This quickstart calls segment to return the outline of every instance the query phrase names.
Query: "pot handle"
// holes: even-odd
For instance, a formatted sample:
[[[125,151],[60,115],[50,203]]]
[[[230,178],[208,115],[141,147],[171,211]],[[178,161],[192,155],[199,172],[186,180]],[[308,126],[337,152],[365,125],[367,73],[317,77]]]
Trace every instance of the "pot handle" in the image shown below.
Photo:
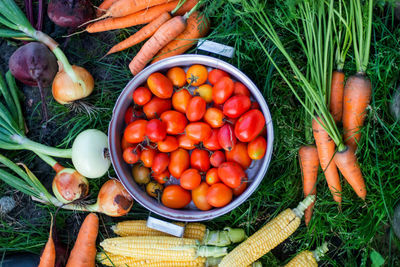
[[[159,231],[178,237],[183,237],[185,227],[181,226],[162,220],[149,216],[147,220],[147,227],[151,228],[155,230]]]
[[[229,58],[233,58],[235,50],[233,47],[225,45],[215,42],[207,40],[199,40],[197,44],[197,49],[216,54],[224,56]]]

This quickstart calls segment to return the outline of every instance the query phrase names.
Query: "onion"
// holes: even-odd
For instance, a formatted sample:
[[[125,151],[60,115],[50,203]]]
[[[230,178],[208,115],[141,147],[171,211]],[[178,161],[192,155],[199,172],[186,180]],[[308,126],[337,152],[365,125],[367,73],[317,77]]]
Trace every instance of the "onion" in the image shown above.
[[[75,138],[72,148],[72,161],[74,166],[79,173],[88,178],[97,178],[103,176],[107,172],[109,168],[111,163],[108,157],[108,140],[107,135],[100,131],[95,129],[90,129],[82,132]]]
[[[87,196],[89,191],[89,185],[88,180],[74,169],[68,168],[59,167],[56,175],[53,180],[52,186],[53,192],[56,197],[60,202],[64,203],[68,203],[76,200],[81,199]],[[55,167],[52,168],[56,169]]]

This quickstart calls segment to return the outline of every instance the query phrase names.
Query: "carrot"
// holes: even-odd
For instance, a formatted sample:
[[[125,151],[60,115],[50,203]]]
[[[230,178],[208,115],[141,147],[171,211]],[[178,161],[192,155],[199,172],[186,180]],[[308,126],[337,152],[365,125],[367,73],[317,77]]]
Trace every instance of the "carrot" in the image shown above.
[[[171,18],[171,16],[168,12],[164,12],[157,18],[145,26],[133,35],[121,42],[115,45],[108,51],[106,55],[121,51],[137,44],[145,40],[154,34],[159,27]]]
[[[90,33],[102,32],[105,31],[124,28],[135,26],[148,23],[159,17],[162,13],[171,11],[178,5],[179,1],[173,1],[160,5],[152,7],[148,9],[131,14],[123,17],[115,18],[110,18],[95,22],[88,26],[87,25],[86,31]],[[198,0],[187,0],[183,6],[174,14],[179,15],[183,15],[194,7],[198,2]]]
[[[49,237],[44,249],[40,258],[40,262],[38,266],[39,267],[54,267],[56,259],[56,251],[54,242],[52,234],[53,230],[53,217],[51,214],[51,221]]]
[[[305,196],[312,195],[316,195],[316,185],[319,165],[319,161],[317,149],[314,145],[309,145],[307,146],[302,146],[298,152],[299,156],[299,160],[302,173],[303,191]],[[315,201],[305,210],[305,222],[307,226],[311,218],[314,205]]]
[[[331,89],[330,104],[329,109],[335,122],[337,123],[341,121],[342,120],[343,106],[343,98],[344,84],[345,76],[343,72],[344,71],[337,70],[332,73]]]
[[[357,143],[359,142],[361,135],[360,130],[363,125],[365,118],[366,113],[366,109],[370,102],[372,88],[370,80],[366,76],[362,74],[357,74],[348,78],[344,90],[344,96],[343,119],[344,139],[347,145],[356,151],[357,147]]]
[[[95,213],[89,213],[86,217],[81,227],[77,238],[74,246],[69,257],[66,267],[95,267],[96,247],[96,239],[98,234],[99,220]]]
[[[366,196],[366,188],[364,180],[358,163],[353,149],[354,148],[348,147],[345,150],[337,152],[334,157],[334,161],[344,177],[351,186],[358,196],[364,200],[365,200]]]
[[[342,191],[338,173],[337,168],[333,159],[335,152],[335,144],[334,142],[322,126],[313,118],[312,123],[313,133],[316,145],[318,151],[318,155],[321,167],[323,171],[330,190],[332,194],[335,201],[339,203],[342,201],[341,192]],[[319,118],[317,119],[321,122]]]
[[[96,16],[98,17],[108,9],[111,5],[117,1],[120,1],[118,0],[104,0],[98,7],[98,9],[96,11]]]
[[[96,19],[96,20],[109,17],[121,17],[129,15],[137,12],[143,10],[147,9],[151,7],[167,3],[170,1],[168,0],[119,0],[115,2],[108,8],[108,9],[104,15]]]
[[[204,19],[204,17],[195,12],[189,18],[187,22],[187,26],[183,33],[178,36],[172,41],[159,51],[152,62],[153,63],[169,57],[182,54],[195,44],[197,39],[205,36],[208,31],[210,26],[208,21]]]

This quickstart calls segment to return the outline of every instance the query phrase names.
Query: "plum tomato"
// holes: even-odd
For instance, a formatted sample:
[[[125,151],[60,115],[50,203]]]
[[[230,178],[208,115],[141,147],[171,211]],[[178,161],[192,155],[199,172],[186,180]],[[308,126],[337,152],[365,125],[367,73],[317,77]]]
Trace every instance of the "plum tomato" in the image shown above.
[[[184,70],[182,68],[178,67],[173,67],[167,71],[167,76],[175,87],[181,87],[185,85],[186,83],[186,74]]]
[[[132,122],[141,118],[145,118],[144,113],[142,110],[135,109],[131,106],[130,106],[125,113],[124,117],[125,121],[126,126],[127,125]]]
[[[259,160],[263,158],[266,152],[267,146],[267,142],[263,136],[258,136],[249,143],[247,147],[248,155],[251,159],[255,160]]]
[[[222,111],[219,109],[211,107],[206,110],[204,117],[204,121],[208,123],[212,128],[218,128],[222,127],[225,123],[225,117]]]
[[[180,90],[174,93],[172,97],[172,105],[174,109],[182,113],[186,114],[187,107],[189,103],[192,98],[192,96],[188,90],[186,89],[180,89]]]
[[[164,112],[171,109],[172,105],[171,104],[171,100],[169,99],[162,99],[157,97],[153,97],[147,104],[143,106],[143,111],[148,119],[153,119],[158,117]]]
[[[246,174],[243,169],[238,163],[232,162],[225,162],[219,166],[218,169],[218,173],[219,177],[224,184],[232,188],[235,188],[239,186],[243,182],[245,178],[247,178]]]
[[[165,184],[170,178],[170,172],[167,170],[165,170],[165,171],[159,174],[154,173],[152,174],[152,178],[160,184]]]
[[[121,142],[121,146],[122,150],[124,150],[129,147],[135,147],[138,145],[136,144],[135,144],[127,142],[125,138],[124,137],[123,135]]]
[[[129,164],[133,164],[140,160],[140,150],[135,147],[127,147],[123,152],[123,158],[125,162]]]
[[[223,109],[223,114],[228,117],[231,118],[236,118],[240,117],[243,113],[250,109],[251,104],[251,100],[248,96],[240,95],[235,95],[227,100],[224,104]]]
[[[198,170],[194,169],[186,169],[182,174],[180,178],[180,184],[182,187],[183,188],[188,190],[192,190],[196,188],[200,185],[201,181],[201,176]]]
[[[132,143],[138,143],[142,142],[145,138],[146,130],[146,128],[148,121],[144,120],[136,120],[128,125],[125,130],[124,133],[124,137],[127,142]]]
[[[150,75],[147,79],[147,84],[151,92],[156,96],[163,99],[171,98],[173,91],[173,85],[171,81],[164,75],[160,73],[156,72],[151,74]]]
[[[189,67],[188,71],[187,69],[186,77],[187,83],[191,84],[193,86],[198,86],[203,84],[207,81],[208,73],[207,69],[206,67],[202,65],[197,64]]]
[[[186,116],[188,119],[188,120],[192,122],[201,120],[203,117],[206,111],[206,101],[202,98],[198,96],[196,96],[192,98],[189,103],[186,110]]]
[[[243,182],[242,182],[240,186],[237,187],[232,189],[233,193],[234,196],[238,196],[240,195],[244,192],[248,185],[248,180],[246,177]]]
[[[206,180],[207,184],[212,185],[216,183],[220,182],[220,179],[218,175],[218,168],[211,168],[211,169],[207,171],[206,176]]]
[[[226,161],[226,159],[225,154],[221,151],[220,150],[213,152],[213,153],[210,158],[210,164],[214,167],[219,167],[222,163]]]
[[[219,69],[214,69],[210,71],[208,75],[208,81],[213,85],[217,83],[220,78],[225,77],[229,77],[229,74],[224,71],[223,71]]]
[[[234,87],[234,83],[233,80],[228,77],[222,77],[213,87],[213,93],[212,97],[215,104],[222,104],[232,95]]]
[[[161,141],[165,139],[167,134],[166,128],[167,128],[165,123],[158,119],[153,119],[149,121],[148,122],[146,128],[146,136],[151,140],[149,141],[156,142]]]
[[[185,115],[177,111],[172,110],[168,110],[161,114],[161,119],[166,125],[166,131],[168,134],[175,135],[182,133],[183,133],[188,122]]]
[[[149,183],[150,181],[150,169],[140,164],[135,164],[132,169],[132,175],[134,179],[135,182],[140,185]]]
[[[163,185],[162,185],[159,183],[154,181],[150,181],[146,186],[146,191],[149,196],[159,199],[160,196],[163,190]]]
[[[210,137],[203,141],[203,144],[205,148],[211,151],[219,150],[223,148],[221,146],[219,143],[218,139],[218,135],[219,129],[212,129],[212,132]]]
[[[209,152],[205,150],[199,149],[195,149],[191,152],[190,159],[190,163],[191,167],[198,170],[202,172],[205,172],[210,169],[210,159]]]
[[[194,90],[195,95],[197,95],[203,98],[206,102],[207,103],[211,103],[212,101],[212,86],[208,84],[203,84]]]
[[[260,106],[258,102],[254,101],[251,103],[251,105],[250,109],[260,109]]]
[[[233,148],[231,151],[225,151],[226,161],[236,162],[236,163],[240,164],[243,169],[245,170],[251,165],[252,159],[249,157],[248,152],[247,145],[246,143],[238,142]]]
[[[251,96],[250,92],[246,86],[240,82],[235,82],[234,85],[234,90],[233,94],[236,95],[241,95],[250,97]]]
[[[261,111],[256,109],[253,109],[243,114],[236,123],[235,126],[235,134],[238,139],[243,142],[249,142],[253,140],[256,136],[258,136],[265,126],[265,119]]]
[[[209,204],[208,204],[206,196],[207,196],[207,192],[209,187],[207,183],[206,182],[202,182],[197,188],[193,189],[191,193],[193,202],[197,208],[204,211],[209,210],[213,207]]]
[[[184,171],[188,169],[190,164],[190,157],[188,151],[184,149],[180,148],[179,148],[170,153],[170,162],[168,168],[171,175],[179,179]]]
[[[201,122],[192,122],[194,123],[190,123],[186,126],[185,131],[186,135],[191,139],[198,142],[203,141],[210,137],[212,133],[212,129],[211,128],[207,123]]]
[[[218,141],[222,148],[227,151],[231,151],[237,142],[237,140],[235,136],[233,127],[230,124],[226,124],[220,128],[218,132]]]
[[[155,156],[157,153],[157,151],[156,150],[149,147],[145,147],[144,149],[143,147],[140,157],[140,159],[145,167],[147,167],[151,168],[153,164]]]
[[[157,147],[160,152],[164,152],[166,153],[171,152],[177,149],[178,149],[179,146],[177,138],[173,136],[167,135],[164,140],[160,141],[157,142]]]
[[[133,99],[134,103],[140,106],[142,106],[146,104],[151,100],[152,96],[152,94],[150,90],[145,87],[138,87],[133,93]]]
[[[157,174],[160,174],[166,170],[167,170],[170,160],[168,154],[166,153],[157,153],[154,158],[152,167],[151,167],[153,172]]]
[[[183,134],[178,136],[178,143],[180,148],[183,148],[187,150],[191,150],[196,148],[196,145],[200,142],[193,140],[186,136],[188,135],[184,134]]]
[[[180,186],[178,185],[170,185],[164,188],[161,200],[161,201],[165,206],[169,208],[180,209],[184,207],[190,203],[191,201],[191,193]]]
[[[225,206],[231,202],[233,195],[232,190],[228,187],[222,183],[218,183],[211,185],[208,189],[206,197],[207,201],[211,206],[216,207],[221,207]]]

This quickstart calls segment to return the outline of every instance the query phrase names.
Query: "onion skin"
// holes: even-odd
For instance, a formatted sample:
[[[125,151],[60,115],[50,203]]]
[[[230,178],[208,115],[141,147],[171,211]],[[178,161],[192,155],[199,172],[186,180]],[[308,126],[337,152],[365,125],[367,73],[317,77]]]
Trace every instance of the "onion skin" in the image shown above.
[[[64,168],[57,172],[57,173],[53,180],[52,186],[53,192],[57,199],[63,203],[69,203],[76,200],[83,198],[87,196],[89,191],[89,184],[87,179],[76,171],[76,170],[68,168]]]
[[[59,26],[64,27],[76,28],[86,22],[94,18],[95,13],[93,7],[93,6],[89,0],[51,0],[48,5],[47,13],[49,17],[53,22]]]
[[[69,104],[77,100],[84,98],[88,96],[92,93],[94,86],[94,80],[91,74],[85,69],[79,66],[73,65],[72,68],[77,75],[86,85],[86,90],[77,82],[73,81],[64,70],[59,71],[55,77],[53,81],[52,87],[52,91],[54,99],[61,104]]]
[[[97,211],[113,217],[117,217],[126,215],[129,212],[133,205],[133,200],[132,198],[123,186],[118,180],[112,179],[104,183],[99,192],[97,201],[96,205],[98,206]]]

